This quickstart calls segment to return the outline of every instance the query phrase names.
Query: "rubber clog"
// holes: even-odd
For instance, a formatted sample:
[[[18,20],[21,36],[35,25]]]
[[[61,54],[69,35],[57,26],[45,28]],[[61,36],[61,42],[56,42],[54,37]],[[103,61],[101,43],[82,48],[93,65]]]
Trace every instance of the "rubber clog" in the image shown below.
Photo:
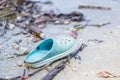
[[[27,55],[25,60],[26,62],[31,64],[33,68],[34,67],[35,68],[40,67],[44,65],[52,62],[59,59],[64,57],[68,55],[69,54],[74,51],[75,47],[76,39],[75,39],[72,37],[67,35],[64,35],[60,36],[56,38],[50,38],[46,39],[41,42]]]

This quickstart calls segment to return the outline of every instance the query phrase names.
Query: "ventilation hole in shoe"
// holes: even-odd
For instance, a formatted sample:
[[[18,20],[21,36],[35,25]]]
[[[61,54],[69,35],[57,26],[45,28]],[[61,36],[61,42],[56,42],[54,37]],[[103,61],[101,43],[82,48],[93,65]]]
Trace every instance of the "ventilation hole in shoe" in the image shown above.
[[[68,40],[69,42],[71,41],[69,40]]]
[[[40,47],[35,48],[38,50],[40,50]]]

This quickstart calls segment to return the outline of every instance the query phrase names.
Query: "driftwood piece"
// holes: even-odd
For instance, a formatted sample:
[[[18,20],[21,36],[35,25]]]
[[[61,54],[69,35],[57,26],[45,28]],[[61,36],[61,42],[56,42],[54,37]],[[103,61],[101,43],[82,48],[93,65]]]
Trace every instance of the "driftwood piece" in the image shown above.
[[[54,76],[58,75],[56,74],[58,73],[65,68],[65,63],[67,62],[62,61],[64,62],[59,63],[54,69],[50,70],[48,74],[43,78],[40,80],[51,80],[55,77]]]
[[[67,60],[61,62],[55,67],[51,70],[50,70],[48,74],[41,79],[42,80],[52,80],[60,71],[64,69],[67,62],[69,62],[70,59],[74,57],[75,57],[75,54],[76,56],[78,52],[83,50],[86,45],[84,44],[82,44],[77,50],[69,55],[68,56],[69,59],[65,59]]]
[[[100,27],[105,26],[111,24],[109,21],[108,23],[98,24],[89,24],[86,26],[91,26]]]
[[[101,10],[111,10],[111,8],[109,7],[95,6],[87,5],[79,5],[78,8],[81,9],[88,9]]]

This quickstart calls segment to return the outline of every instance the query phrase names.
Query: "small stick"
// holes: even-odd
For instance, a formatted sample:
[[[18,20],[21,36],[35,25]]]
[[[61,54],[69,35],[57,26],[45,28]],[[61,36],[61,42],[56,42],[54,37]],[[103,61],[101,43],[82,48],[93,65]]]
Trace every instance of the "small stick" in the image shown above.
[[[98,27],[105,26],[110,24],[110,22],[106,23],[100,24],[88,24],[88,26],[94,26]]]
[[[54,4],[50,1],[43,2],[39,1],[26,1],[24,2],[35,3],[47,4]]]
[[[111,10],[111,8],[107,7],[96,6],[84,5],[79,5],[78,8],[81,9],[89,9],[102,10]]]
[[[26,70],[24,68],[23,76],[25,76]],[[22,76],[22,79],[20,80],[25,80]]]

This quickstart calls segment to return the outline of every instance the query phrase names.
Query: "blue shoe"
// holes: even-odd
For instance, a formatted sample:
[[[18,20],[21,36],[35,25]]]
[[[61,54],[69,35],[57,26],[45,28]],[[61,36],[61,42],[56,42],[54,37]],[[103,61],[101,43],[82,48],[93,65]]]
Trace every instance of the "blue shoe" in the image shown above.
[[[76,41],[73,37],[66,35],[62,36],[60,36],[55,39],[53,38],[49,38],[44,40],[37,45],[27,56],[25,60],[26,62],[31,64],[33,68],[34,67],[35,68],[40,67],[44,65],[52,62],[59,59],[64,57],[66,56],[75,50],[75,45]]]

